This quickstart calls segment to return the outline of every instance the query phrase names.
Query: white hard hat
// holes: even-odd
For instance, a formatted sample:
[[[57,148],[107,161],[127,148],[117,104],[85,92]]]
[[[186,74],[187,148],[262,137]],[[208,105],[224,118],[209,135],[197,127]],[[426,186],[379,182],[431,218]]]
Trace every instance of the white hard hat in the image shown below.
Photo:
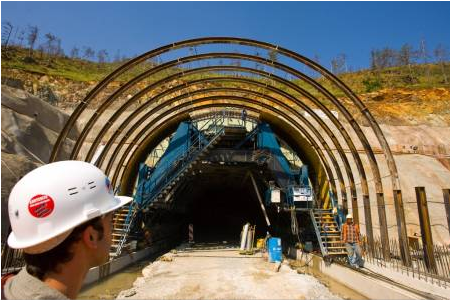
[[[346,219],[350,219],[348,218],[352,219],[353,219],[353,218],[352,214],[347,214]]]
[[[129,197],[114,196],[110,181],[102,171],[93,165],[82,161],[61,161],[42,166],[25,175],[14,187],[9,195],[8,210],[12,231],[8,238],[8,244],[11,248],[22,249],[27,253],[34,254],[45,252],[57,246],[70,234],[75,227],[89,220],[112,211],[130,202],[133,198]]]

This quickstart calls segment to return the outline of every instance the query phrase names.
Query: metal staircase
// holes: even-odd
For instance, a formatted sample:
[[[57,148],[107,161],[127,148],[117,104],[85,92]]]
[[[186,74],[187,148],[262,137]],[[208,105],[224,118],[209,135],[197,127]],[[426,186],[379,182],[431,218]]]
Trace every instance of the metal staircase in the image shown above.
[[[314,209],[310,211],[310,215],[316,234],[322,255],[323,257],[328,256],[342,256],[347,255],[346,249],[341,239],[341,233],[338,225],[335,220],[331,209]]]
[[[170,199],[168,196],[172,190],[194,166],[203,157],[219,142],[225,131],[224,125],[224,119],[221,114],[216,114],[199,129],[192,128],[191,133],[194,137],[190,142],[189,147],[183,152],[178,154],[177,159],[169,165],[156,164],[155,168],[162,168],[164,171],[159,180],[146,189],[138,187],[137,191],[142,194],[139,195],[142,199],[140,203],[134,201],[128,206],[123,208],[114,215],[113,228],[113,242],[111,248],[110,257],[119,257],[127,240],[135,218],[138,211],[145,209],[151,206],[165,206]]]
[[[131,220],[134,219],[135,215],[137,211],[135,204],[133,202],[129,205],[127,205],[116,211],[113,216],[112,242],[110,252],[110,257],[113,258],[120,255],[121,251],[128,236],[130,230],[131,224]]]
[[[164,205],[166,197],[176,185],[193,167],[202,158],[220,141],[224,133],[223,119],[219,117],[211,119],[198,130],[196,137],[187,151],[181,154],[173,164],[166,169],[162,180],[157,183],[150,192],[146,193],[144,191],[142,207],[144,207],[151,205]]]

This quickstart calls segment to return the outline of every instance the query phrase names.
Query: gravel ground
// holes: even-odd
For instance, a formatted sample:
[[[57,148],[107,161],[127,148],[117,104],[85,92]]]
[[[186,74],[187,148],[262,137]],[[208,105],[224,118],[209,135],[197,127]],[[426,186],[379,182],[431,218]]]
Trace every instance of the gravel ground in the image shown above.
[[[189,251],[180,247],[176,253],[168,253],[158,260],[144,268],[142,272],[143,276],[138,278],[131,289],[122,291],[116,299],[140,299],[342,299],[332,293],[316,279],[310,275],[298,274],[287,265],[283,264],[277,273],[275,264],[266,262],[260,253],[250,256],[239,255],[236,249],[201,250]]]

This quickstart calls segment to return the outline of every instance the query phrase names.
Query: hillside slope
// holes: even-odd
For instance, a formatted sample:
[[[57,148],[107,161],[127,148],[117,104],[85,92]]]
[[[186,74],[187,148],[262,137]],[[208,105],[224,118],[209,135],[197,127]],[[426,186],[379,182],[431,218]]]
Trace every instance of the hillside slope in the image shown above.
[[[338,75],[362,100],[368,107],[377,120],[381,123],[392,125],[414,125],[423,124],[435,126],[450,126],[450,84],[446,81],[450,79],[450,62],[442,66],[434,64],[415,65],[402,67],[393,67],[375,71],[365,70]],[[117,68],[122,63],[105,63],[101,64],[80,59],[72,59],[65,57],[50,57],[35,55],[33,59],[28,58],[26,49],[12,48],[2,58],[2,83],[25,90],[63,109],[72,110],[100,80]],[[318,82],[322,84],[345,102],[344,95],[322,78],[317,78]],[[113,85],[117,86],[143,70],[138,69],[120,78]],[[316,95],[318,94],[301,82],[295,82]],[[143,86],[158,79],[153,77],[150,81],[140,83]],[[359,118],[357,111],[350,108],[355,117]],[[323,102],[332,109],[336,109],[329,103]],[[286,87],[277,86],[282,89]]]

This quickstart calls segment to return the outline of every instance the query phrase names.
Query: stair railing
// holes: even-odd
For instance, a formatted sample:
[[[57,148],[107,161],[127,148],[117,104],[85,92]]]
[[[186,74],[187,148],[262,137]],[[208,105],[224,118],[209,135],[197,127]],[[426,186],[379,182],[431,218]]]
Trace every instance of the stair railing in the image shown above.
[[[190,143],[188,150],[178,152],[176,161],[166,168],[166,171],[161,176],[162,179],[155,182],[151,188],[151,193],[143,193],[143,199],[148,198],[143,201],[142,207],[144,207],[150,203],[159,195],[161,191],[183,172],[195,158],[220,136],[224,131],[223,125],[224,121],[222,114],[217,114],[203,125],[200,129],[195,129],[199,132]]]
[[[199,129],[196,129],[199,131],[196,137],[187,150],[187,151],[181,153],[175,162],[169,167],[166,170],[163,174],[164,180],[162,184],[158,181],[159,186],[155,191],[156,183],[152,191],[150,198],[142,203],[142,207],[144,207],[155,199],[161,191],[189,165],[197,156],[220,136],[224,131],[223,125],[224,121],[224,117],[220,114],[209,120]],[[122,249],[125,244],[138,210],[138,205],[134,200],[130,205],[125,221],[125,227],[123,231],[114,255],[116,257],[120,255]],[[207,131],[211,131],[204,134],[209,138],[204,137],[201,131]],[[142,190],[143,195],[142,196],[143,200],[146,195]],[[158,167],[158,163],[155,167]]]
[[[309,210],[310,214],[310,217],[312,221],[314,228],[318,241],[323,258],[324,257],[328,255],[327,249],[324,246],[324,242],[323,244],[322,237],[320,232],[320,228],[319,228],[315,218],[314,212],[313,210]]]
[[[126,241],[132,225],[132,221],[133,221],[137,212],[136,205],[134,201],[130,203],[129,208],[124,224],[125,226],[124,231],[122,231],[122,235],[120,236],[118,245],[114,254],[114,257],[118,257],[121,253],[121,251]]]

